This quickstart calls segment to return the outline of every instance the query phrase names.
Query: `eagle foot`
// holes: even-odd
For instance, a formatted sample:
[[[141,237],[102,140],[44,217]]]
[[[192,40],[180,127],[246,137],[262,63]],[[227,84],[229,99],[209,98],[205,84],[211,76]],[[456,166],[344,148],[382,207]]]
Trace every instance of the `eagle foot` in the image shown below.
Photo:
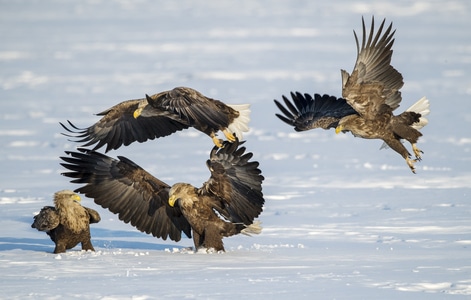
[[[224,129],[223,132],[227,140],[231,142],[235,142],[236,140],[236,138],[233,133],[230,132],[226,129]]]
[[[421,154],[425,153],[424,152],[418,148],[417,148],[416,144],[412,144],[412,148],[417,161],[421,161],[422,157],[421,159]]]
[[[413,173],[416,174],[414,163],[415,163],[419,160],[417,159],[411,159],[408,157],[407,156],[406,161],[407,163]]]
[[[217,138],[216,136],[212,136],[213,143],[219,148],[223,148],[223,142],[222,140]]]

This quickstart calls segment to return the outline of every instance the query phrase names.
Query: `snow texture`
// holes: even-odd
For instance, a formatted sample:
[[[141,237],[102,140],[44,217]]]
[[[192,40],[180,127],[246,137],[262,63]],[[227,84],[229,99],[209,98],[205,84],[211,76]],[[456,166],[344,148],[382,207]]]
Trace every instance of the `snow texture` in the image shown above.
[[[2,143],[0,150],[0,299],[457,299],[471,298],[471,112],[471,1],[433,1],[382,0],[378,1],[337,0],[325,1],[240,0],[180,1],[123,0],[117,1],[26,1],[0,1],[1,38],[0,49],[0,135]],[[224,239],[227,253],[192,252],[192,240],[166,241],[141,233],[83,196],[82,204],[101,212],[102,222],[90,225],[95,252],[81,252],[79,246],[60,255],[51,254],[55,246],[46,235],[31,228],[34,213],[52,202],[54,191],[78,188],[61,175],[60,156],[78,146],[63,136],[59,122],[70,120],[83,128],[99,120],[95,114],[123,100],[139,98],[178,86],[190,86],[211,97],[233,104],[251,103],[250,131],[245,135],[247,149],[253,153],[266,179],[262,188],[267,201],[261,217],[263,232],[255,237],[241,235]],[[392,63],[404,76],[402,111],[424,96],[430,100],[431,112],[418,145],[424,152],[423,161],[417,163],[417,175],[412,174],[402,158],[389,149],[379,150],[382,141],[358,139],[351,135],[319,130],[297,133],[274,116],[278,111],[272,100],[292,91],[341,95],[340,69],[352,70],[357,52],[352,29],[361,32],[361,16],[369,25],[373,14],[378,22],[385,17],[397,28]],[[199,187],[209,176],[205,163],[212,145],[209,138],[192,129],[160,139],[109,151],[110,156],[124,155],[167,183],[188,182]]]

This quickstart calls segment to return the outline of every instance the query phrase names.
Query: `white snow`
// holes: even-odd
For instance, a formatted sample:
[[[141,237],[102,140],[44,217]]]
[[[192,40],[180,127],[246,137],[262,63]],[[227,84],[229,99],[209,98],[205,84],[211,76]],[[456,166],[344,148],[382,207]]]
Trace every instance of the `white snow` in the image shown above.
[[[0,53],[0,167],[0,299],[410,299],[468,299],[471,295],[471,125],[471,31],[471,2],[463,0],[439,1],[309,1],[256,0],[220,1],[57,1],[1,1],[0,6],[1,34]],[[60,156],[79,145],[62,135],[59,123],[68,119],[83,128],[98,120],[96,114],[123,100],[139,98],[178,86],[190,86],[209,96],[232,104],[251,103],[251,130],[245,135],[247,149],[253,153],[266,179],[262,188],[267,201],[261,217],[262,234],[250,237],[243,235],[224,239],[227,253],[192,252],[192,240],[166,241],[141,233],[83,196],[83,205],[98,210],[103,221],[91,226],[95,252],[81,252],[79,246],[60,255],[53,254],[54,245],[45,234],[31,228],[32,218],[43,206],[52,204],[52,196],[57,190],[78,188],[61,175]],[[370,141],[319,130],[297,133],[274,116],[278,112],[273,100],[294,91],[340,95],[340,68],[351,71],[357,54],[352,29],[361,32],[361,15],[369,25],[373,13],[378,23],[385,16],[397,30],[392,64],[405,76],[400,112],[425,95],[430,101],[431,114],[418,145],[425,152],[414,176],[400,156],[389,149],[379,151],[381,141]],[[107,154],[126,156],[169,185],[182,180],[198,186],[210,176],[205,163],[212,145],[209,138],[193,130],[141,144],[133,144]]]

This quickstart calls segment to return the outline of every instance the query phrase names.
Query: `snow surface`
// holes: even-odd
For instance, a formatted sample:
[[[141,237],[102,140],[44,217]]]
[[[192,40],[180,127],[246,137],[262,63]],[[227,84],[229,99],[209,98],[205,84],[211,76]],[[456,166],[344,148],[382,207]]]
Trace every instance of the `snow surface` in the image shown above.
[[[471,297],[471,154],[471,101],[471,1],[381,1],[283,1],[279,0],[203,1],[126,1],[5,1],[0,1],[0,94],[0,133],[2,144],[0,151],[0,299],[289,299],[462,299]],[[99,211],[103,221],[90,227],[96,252],[81,252],[79,247],[59,255],[52,254],[53,244],[46,235],[30,228],[33,215],[44,205],[50,205],[54,191],[78,188],[61,175],[60,156],[78,145],[66,139],[58,123],[69,119],[79,126],[89,126],[99,118],[93,115],[121,101],[186,85],[229,103],[252,103],[252,121],[246,144],[263,171],[266,206],[260,218],[265,228],[258,237],[237,236],[225,239],[226,254],[193,253],[191,240],[165,241],[141,233],[84,197],[83,204]],[[432,111],[418,146],[426,152],[413,175],[401,157],[390,150],[379,150],[382,141],[369,141],[321,130],[297,133],[273,116],[278,111],[272,101],[291,91],[340,95],[340,68],[351,71],[357,54],[352,29],[360,32],[362,14],[369,25],[373,13],[379,22],[385,16],[397,30],[392,64],[404,75],[403,104],[399,110],[406,108],[424,95],[430,99]],[[168,184],[183,181],[198,186],[210,176],[205,164],[212,142],[194,129],[158,140],[110,151],[109,156],[125,155]]]

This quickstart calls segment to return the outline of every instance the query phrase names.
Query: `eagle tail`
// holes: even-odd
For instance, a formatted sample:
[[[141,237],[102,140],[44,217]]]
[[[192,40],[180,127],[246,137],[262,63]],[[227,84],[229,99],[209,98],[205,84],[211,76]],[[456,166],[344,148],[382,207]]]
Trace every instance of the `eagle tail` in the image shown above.
[[[245,235],[250,236],[254,234],[260,234],[262,230],[261,222],[257,220],[258,221],[254,221],[252,224],[248,225],[245,225],[245,228],[239,232]]]
[[[410,111],[415,112],[421,115],[419,122],[414,123],[412,126],[413,128],[418,130],[422,128],[426,125],[428,124],[428,119],[425,117],[428,116],[430,112],[430,107],[429,100],[425,97],[423,97],[420,99],[405,111]]]
[[[430,111],[430,104],[428,99],[424,96],[405,111],[411,111],[417,113],[421,115],[418,122],[414,123],[411,127],[417,130],[419,130],[428,124],[428,119],[426,117],[429,115]],[[390,147],[385,143],[384,142],[380,148],[381,149],[386,149]]]
[[[238,105],[228,104],[228,106],[235,110],[239,112],[239,116],[235,119],[233,121],[228,127],[229,130],[236,135],[240,142],[243,138],[243,136],[242,132],[246,132],[250,129],[249,128],[248,124],[250,120],[250,115],[251,111],[250,108],[250,104],[242,104]]]

